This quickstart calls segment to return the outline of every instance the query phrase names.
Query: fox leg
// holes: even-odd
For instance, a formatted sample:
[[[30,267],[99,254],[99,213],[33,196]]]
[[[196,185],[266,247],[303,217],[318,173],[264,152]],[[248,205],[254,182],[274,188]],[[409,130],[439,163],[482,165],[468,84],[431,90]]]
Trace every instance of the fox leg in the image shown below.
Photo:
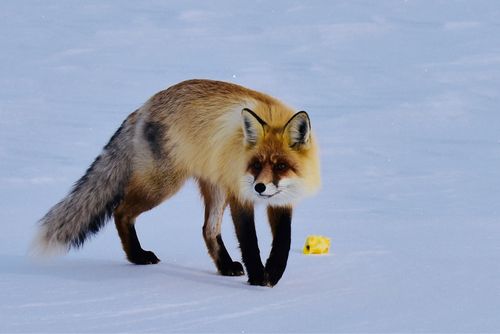
[[[205,208],[205,213],[203,229],[203,235],[208,251],[214,262],[220,274],[227,276],[239,276],[244,274],[243,266],[238,262],[232,260],[223,242],[221,235],[221,226],[224,210],[227,205],[226,194],[220,188],[202,180],[199,180],[200,189],[204,200]]]
[[[143,212],[147,211],[153,208],[175,193],[179,189],[184,180],[170,178],[170,183],[161,184],[147,183],[146,178],[142,177],[136,177],[131,179],[126,189],[124,197],[122,201],[114,211],[115,224],[124,250],[129,261],[135,264],[157,264],[160,260],[153,252],[144,250],[141,246],[134,226],[136,218]]]
[[[135,222],[135,217],[129,215],[123,214],[117,214],[115,210],[114,218],[115,216],[115,222],[119,235],[121,239],[123,248],[129,261],[135,264],[157,264],[160,260],[153,252],[144,250],[141,246],[137,236],[136,231],[134,226]]]
[[[269,206],[267,210],[269,221],[271,227],[273,238],[271,253],[266,263],[265,268],[269,281],[269,285],[274,286],[281,278],[286,268],[291,242],[291,227],[292,207],[275,207]]]
[[[248,282],[252,285],[259,285],[264,286],[268,284],[268,280],[260,256],[260,251],[258,247],[258,243],[256,234],[254,218],[254,209],[252,205],[248,204],[243,204],[231,197],[230,204],[231,213],[240,247],[242,254],[242,258],[246,268],[248,276]]]

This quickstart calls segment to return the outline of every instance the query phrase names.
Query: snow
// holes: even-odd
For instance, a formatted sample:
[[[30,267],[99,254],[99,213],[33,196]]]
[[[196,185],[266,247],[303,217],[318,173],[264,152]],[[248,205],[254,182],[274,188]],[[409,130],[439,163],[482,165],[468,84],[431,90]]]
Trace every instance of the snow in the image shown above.
[[[0,2],[0,186],[0,332],[500,332],[500,220],[500,42],[500,4],[496,1],[244,1],[130,1],[126,2],[74,1],[21,2],[9,0]],[[39,218],[71,188],[126,116],[155,92],[187,78],[209,78],[235,82],[271,94],[296,107],[308,111],[321,145],[323,189],[316,197],[304,201],[295,210],[290,260],[283,278],[274,289],[248,286],[244,277],[218,277],[201,238],[202,206],[192,182],[176,196],[140,218],[136,227],[144,247],[155,251],[163,262],[154,266],[134,266],[126,262],[112,222],[82,249],[48,263],[34,263],[26,255]],[[304,256],[300,251],[308,234],[323,234],[333,239],[330,256]],[[257,226],[262,255],[267,255],[271,239],[262,208],[258,209]],[[234,259],[240,257],[230,220],[226,215],[222,234]]]

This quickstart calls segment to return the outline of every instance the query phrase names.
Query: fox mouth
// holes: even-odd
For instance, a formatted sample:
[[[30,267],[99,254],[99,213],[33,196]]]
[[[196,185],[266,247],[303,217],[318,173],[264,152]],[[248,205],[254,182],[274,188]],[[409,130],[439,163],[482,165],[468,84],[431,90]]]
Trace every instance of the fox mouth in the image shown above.
[[[271,198],[276,195],[280,193],[282,191],[279,191],[275,192],[276,193],[270,195],[258,194],[256,195],[260,198],[264,198],[267,199]]]

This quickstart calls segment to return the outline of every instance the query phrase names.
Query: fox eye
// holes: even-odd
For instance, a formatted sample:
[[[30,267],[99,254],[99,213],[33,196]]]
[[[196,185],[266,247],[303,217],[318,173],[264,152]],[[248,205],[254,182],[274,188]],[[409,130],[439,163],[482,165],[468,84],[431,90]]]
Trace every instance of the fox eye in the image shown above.
[[[285,163],[279,163],[275,165],[274,168],[277,171],[283,171],[287,169],[288,167],[289,166]]]
[[[262,168],[262,164],[260,162],[256,161],[252,163],[250,167],[254,170],[256,171],[260,171]]]

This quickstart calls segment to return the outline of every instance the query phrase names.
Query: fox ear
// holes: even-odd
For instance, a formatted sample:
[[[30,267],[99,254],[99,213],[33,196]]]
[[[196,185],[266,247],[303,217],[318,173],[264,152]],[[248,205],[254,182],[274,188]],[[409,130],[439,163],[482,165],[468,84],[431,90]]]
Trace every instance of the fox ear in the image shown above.
[[[247,108],[242,109],[243,129],[245,144],[251,146],[255,145],[258,141],[264,134],[264,128],[267,124],[251,110]]]
[[[291,117],[287,123],[284,128],[284,133],[288,135],[288,142],[290,147],[299,149],[310,142],[311,134],[311,127],[310,120],[308,114],[304,111],[300,111]]]

